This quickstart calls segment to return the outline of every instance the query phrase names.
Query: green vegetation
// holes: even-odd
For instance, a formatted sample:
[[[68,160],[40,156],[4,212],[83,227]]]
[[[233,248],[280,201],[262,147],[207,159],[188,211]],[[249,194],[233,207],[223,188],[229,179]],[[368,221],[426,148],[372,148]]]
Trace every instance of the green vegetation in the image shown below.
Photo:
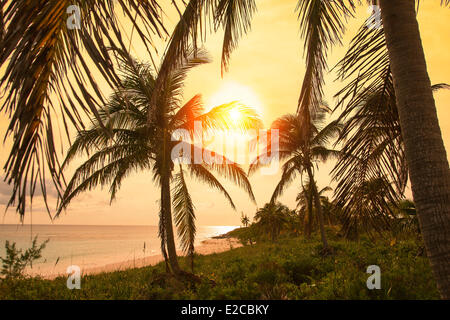
[[[439,296],[423,246],[422,242],[412,239],[396,241],[384,240],[372,241],[363,235],[358,243],[341,239],[331,228],[327,228],[327,235],[334,255],[321,256],[322,245],[318,235],[309,240],[298,238],[283,237],[276,242],[262,241],[255,245],[241,247],[222,253],[196,257],[195,271],[200,280],[182,282],[172,275],[166,274],[164,262],[154,266],[89,276],[84,276],[81,281],[81,290],[69,290],[66,286],[66,278],[62,277],[51,281],[39,279],[3,280],[0,284],[0,299],[438,299]],[[366,281],[369,276],[366,272],[367,267],[374,264],[381,267],[381,290],[367,290]],[[181,268],[188,268],[190,261],[186,258],[180,258]],[[246,231],[245,227],[230,233],[234,235],[239,235]]]
[[[5,135],[13,140],[4,168],[6,181],[13,186],[8,206],[15,206],[23,221],[27,208],[26,203],[40,190],[48,210],[46,172],[50,175],[63,208],[76,194],[99,185],[110,184],[112,199],[123,180],[131,171],[152,169],[154,179],[161,189],[160,224],[161,251],[166,261],[166,269],[187,277],[180,269],[177,260],[172,221],[174,217],[185,253],[194,254],[195,212],[184,178],[183,167],[176,168],[170,156],[175,143],[169,138],[176,129],[191,129],[191,120],[202,119],[204,124],[220,121],[215,113],[204,115],[196,98],[181,107],[181,86],[188,68],[185,59],[190,56],[198,57],[208,31],[224,30],[221,64],[222,75],[227,71],[231,56],[242,36],[250,30],[253,16],[257,10],[257,1],[210,0],[171,1],[181,18],[171,32],[163,18],[163,1],[118,0],[115,7],[108,1],[77,0],[73,3],[83,14],[83,32],[74,32],[64,23],[69,17],[59,1],[2,1],[0,40],[0,64],[5,71],[0,81],[5,98],[0,108],[10,120]],[[273,208],[264,208],[256,222],[241,241],[252,244],[268,236],[275,242],[286,230],[296,235],[302,225],[308,237],[315,226],[319,228],[324,252],[333,257],[339,255],[327,237],[324,205],[329,209],[328,223],[339,223],[344,236],[359,245],[366,234],[396,234],[407,240],[406,230],[416,240],[418,219],[442,297],[450,300],[450,280],[448,266],[450,251],[448,236],[449,225],[450,171],[433,97],[433,90],[447,85],[431,86],[417,20],[416,0],[352,1],[304,0],[295,7],[304,46],[305,71],[295,114],[280,117],[272,127],[281,129],[280,158],[283,163],[282,176],[270,204]],[[345,57],[338,65],[338,77],[345,87],[337,93],[340,131],[315,120],[322,120],[326,73],[329,69],[328,56],[334,46],[342,42],[347,20],[357,14],[356,6],[375,2],[382,16],[382,28],[367,27],[377,19],[372,15],[354,38]],[[66,187],[52,128],[63,125],[69,142],[71,128],[81,133],[69,151],[74,157],[81,150],[94,154],[77,171]],[[342,147],[332,177],[337,183],[332,203],[321,197],[315,181],[316,165],[337,153],[328,149],[334,134]],[[186,169],[193,176],[228,195],[221,184],[209,173],[214,169],[245,189],[254,201],[247,175],[238,166],[213,168],[200,165]],[[301,177],[303,216],[285,214],[274,202],[284,189],[299,173]],[[148,60],[153,62],[157,49],[155,39],[168,39],[159,70],[152,73],[149,65],[135,64],[129,52],[133,41],[145,46]],[[413,215],[394,205],[403,199],[408,176],[417,207]],[[129,36],[122,27],[116,26],[118,8],[125,12],[129,24],[138,36],[128,44],[122,41]],[[282,289],[274,282],[270,292],[258,286],[260,297],[282,296],[289,289]],[[104,94],[98,80],[113,90],[116,99],[103,111]],[[119,73],[122,59],[132,76],[121,79]],[[286,272],[266,267],[262,269],[277,278]],[[85,131],[87,117],[94,121],[94,127]],[[450,6],[450,0],[440,0],[442,6]],[[198,282],[193,294],[201,292]],[[12,248],[11,257],[16,258],[16,249]],[[173,196],[171,186],[177,182]],[[98,72],[91,73],[92,64]],[[293,224],[289,220],[300,220]]]
[[[9,241],[6,241],[5,244],[6,253],[4,258],[0,257],[0,261],[2,262],[2,269],[0,270],[0,274],[3,278],[8,279],[16,279],[24,277],[24,270],[28,265],[32,266],[33,262],[41,258],[42,251],[46,246],[50,239],[48,239],[39,245],[37,244],[37,235],[32,242],[32,246],[25,251],[24,253],[22,249],[17,249],[15,241],[11,245]]]

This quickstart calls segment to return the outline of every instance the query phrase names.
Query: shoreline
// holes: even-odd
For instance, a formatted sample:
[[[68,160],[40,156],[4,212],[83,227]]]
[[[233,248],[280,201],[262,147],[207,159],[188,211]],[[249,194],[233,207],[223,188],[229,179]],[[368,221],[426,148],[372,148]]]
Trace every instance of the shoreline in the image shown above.
[[[102,273],[107,273],[145,267],[149,266],[153,266],[163,261],[164,261],[162,254],[158,254],[156,255],[148,256],[144,258],[139,258],[132,260],[126,260],[121,262],[111,263],[96,267],[81,269],[82,276],[90,275],[94,275]],[[242,245],[237,238],[229,237],[225,235],[221,235],[204,240],[195,248],[195,254],[206,255],[228,251],[242,246]],[[67,277],[67,274],[63,273],[56,274],[41,275],[41,278],[48,280],[53,280],[59,277]],[[181,251],[177,251],[178,256],[184,256]]]

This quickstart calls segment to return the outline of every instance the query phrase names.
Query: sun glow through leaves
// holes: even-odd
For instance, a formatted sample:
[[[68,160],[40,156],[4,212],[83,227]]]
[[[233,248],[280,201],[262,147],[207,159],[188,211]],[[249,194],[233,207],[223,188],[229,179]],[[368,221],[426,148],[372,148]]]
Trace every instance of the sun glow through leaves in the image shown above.
[[[233,81],[228,81],[223,84],[215,94],[211,95],[208,101],[207,105],[207,109],[216,106],[233,101],[236,101],[254,109],[260,114],[262,114],[263,108],[261,101],[252,88],[246,86]],[[241,117],[238,111],[232,113],[231,117],[237,120]]]

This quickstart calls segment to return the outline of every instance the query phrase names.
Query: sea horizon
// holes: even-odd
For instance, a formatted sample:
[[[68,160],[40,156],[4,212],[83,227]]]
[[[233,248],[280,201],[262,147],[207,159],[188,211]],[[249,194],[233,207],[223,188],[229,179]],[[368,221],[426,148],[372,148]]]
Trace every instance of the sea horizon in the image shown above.
[[[6,254],[5,242],[16,243],[19,249],[25,250],[31,246],[32,240],[37,236],[38,245],[48,239],[50,240],[42,253],[42,258],[35,262],[32,267],[26,271],[30,274],[48,275],[64,273],[69,265],[77,265],[84,269],[96,268],[110,264],[119,263],[126,261],[160,255],[160,240],[158,236],[159,227],[150,225],[104,225],[32,224],[0,224],[0,257]],[[195,245],[199,246],[204,240],[224,234],[239,226],[198,226]],[[179,239],[175,239],[179,250]]]

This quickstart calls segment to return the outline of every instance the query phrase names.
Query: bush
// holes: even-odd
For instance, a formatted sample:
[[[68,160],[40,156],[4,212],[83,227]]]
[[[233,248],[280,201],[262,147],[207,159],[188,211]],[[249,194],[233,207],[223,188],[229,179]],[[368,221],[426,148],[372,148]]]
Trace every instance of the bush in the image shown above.
[[[33,261],[40,259],[42,250],[45,248],[49,240],[48,239],[38,246],[37,241],[37,235],[32,242],[32,247],[28,249],[23,253],[23,249],[17,249],[15,242],[11,244],[8,240],[5,243],[6,254],[5,258],[0,257],[2,264],[2,268],[0,274],[6,279],[15,279],[24,277],[24,270],[28,265],[32,266]]]

